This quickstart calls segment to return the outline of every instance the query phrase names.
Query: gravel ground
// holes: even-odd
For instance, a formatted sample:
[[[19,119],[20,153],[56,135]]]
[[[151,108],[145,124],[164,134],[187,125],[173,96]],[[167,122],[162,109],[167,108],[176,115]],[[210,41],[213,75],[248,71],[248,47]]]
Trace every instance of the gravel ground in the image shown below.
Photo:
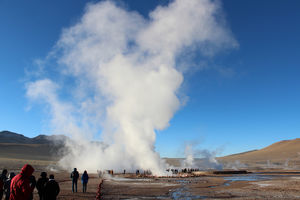
[[[171,178],[133,178],[136,176],[127,174],[125,175],[121,174],[108,177],[103,177],[103,186],[101,191],[103,195],[103,200],[112,199],[191,199],[279,199],[300,199],[300,173],[288,172],[284,170],[277,170],[276,172],[272,171],[261,171],[258,173],[254,173],[243,175],[204,175],[199,177]],[[36,171],[34,174],[38,180],[41,171],[45,171],[49,174],[54,174],[56,179],[59,183],[61,190],[58,199],[66,200],[95,199],[98,185],[102,179],[96,174],[89,173],[90,179],[88,184],[87,193],[82,193],[82,184],[78,181],[78,193],[72,193],[71,186],[70,172],[63,171],[55,172],[48,167],[44,166],[52,163],[31,162]],[[4,167],[11,171],[18,172],[23,163],[12,160],[0,160],[1,171]],[[34,192],[34,199],[39,199],[36,189]],[[14,163],[12,166],[9,162]]]

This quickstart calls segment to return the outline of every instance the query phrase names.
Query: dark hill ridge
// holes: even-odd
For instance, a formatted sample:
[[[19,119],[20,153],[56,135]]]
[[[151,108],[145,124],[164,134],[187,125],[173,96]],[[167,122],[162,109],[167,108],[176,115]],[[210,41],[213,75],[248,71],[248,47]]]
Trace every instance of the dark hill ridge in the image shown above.
[[[55,143],[61,143],[68,137],[61,135],[53,135],[49,136],[45,135],[39,135],[35,137],[31,138],[24,136],[24,135],[8,131],[1,131],[0,134],[0,143],[6,143],[25,144],[46,144],[53,143],[55,140]]]
[[[55,135],[49,136],[45,135],[41,135],[31,138],[24,136],[24,135],[8,131],[0,131],[0,158],[16,159],[27,160],[36,160],[51,161],[55,161],[60,158],[64,148],[64,142],[68,137],[61,135]]]
[[[18,143],[29,144],[31,143],[31,139],[27,137],[24,136],[24,135],[8,131],[4,131],[0,132],[0,142],[3,143]]]

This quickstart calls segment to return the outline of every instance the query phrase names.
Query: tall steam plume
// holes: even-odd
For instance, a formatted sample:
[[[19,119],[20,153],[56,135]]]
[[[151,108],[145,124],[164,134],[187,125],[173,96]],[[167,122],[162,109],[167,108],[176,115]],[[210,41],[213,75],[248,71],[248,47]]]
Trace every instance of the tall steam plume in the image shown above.
[[[56,61],[55,67],[45,68],[44,71],[52,71],[27,84],[27,97],[33,101],[40,100],[48,105],[53,133],[69,135],[74,141],[67,143],[69,151],[59,163],[67,169],[76,166],[80,169],[94,170],[99,169],[141,169],[150,170],[156,175],[162,174],[166,166],[161,160],[159,154],[154,151],[156,135],[155,131],[165,129],[175,112],[179,109],[181,102],[176,95],[183,81],[183,75],[176,61],[181,60],[180,67],[184,63],[187,69],[191,63],[183,61],[186,50],[193,50],[204,56],[211,56],[220,50],[237,46],[236,42],[232,36],[223,19],[219,2],[207,0],[176,0],[165,6],[159,6],[149,14],[149,18],[145,18],[136,12],[129,11],[117,5],[111,1],[103,1],[93,4],[88,4],[82,17],[74,26],[64,29],[55,47],[44,62],[47,63],[51,59]],[[93,136],[101,134],[102,143],[89,143]]]

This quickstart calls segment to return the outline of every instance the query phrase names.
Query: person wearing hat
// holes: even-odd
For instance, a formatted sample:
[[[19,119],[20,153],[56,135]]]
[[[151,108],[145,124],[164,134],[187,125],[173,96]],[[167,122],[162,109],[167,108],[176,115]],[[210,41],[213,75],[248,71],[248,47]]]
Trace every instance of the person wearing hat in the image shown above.
[[[60,191],[60,189],[59,184],[54,180],[54,176],[52,173],[49,177],[49,181],[45,184],[44,193],[44,200],[56,200],[56,198],[58,195]]]
[[[41,176],[38,180],[36,185],[36,189],[37,188],[40,200],[44,200],[44,192],[45,184],[50,180],[47,177],[47,173],[45,172],[41,172],[41,173],[40,177]]]

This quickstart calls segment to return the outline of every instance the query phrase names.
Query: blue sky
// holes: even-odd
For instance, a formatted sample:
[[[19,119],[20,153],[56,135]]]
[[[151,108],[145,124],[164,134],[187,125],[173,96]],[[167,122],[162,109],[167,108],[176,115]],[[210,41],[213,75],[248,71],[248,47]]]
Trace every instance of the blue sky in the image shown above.
[[[217,55],[209,61],[209,68],[185,74],[184,92],[188,97],[187,103],[175,115],[171,121],[168,129],[159,132],[157,136],[156,149],[163,156],[181,156],[181,150],[185,141],[199,141],[199,147],[212,150],[221,149],[223,155],[261,148],[279,140],[299,138],[300,122],[300,89],[300,55],[300,25],[300,2],[296,0],[283,1],[259,0],[245,1],[227,0],[222,2],[227,22],[239,44],[239,48]],[[12,0],[1,0],[0,5],[0,118],[0,130],[10,130],[31,137],[41,134],[48,134],[46,127],[48,122],[48,118],[42,105],[38,105],[28,110],[28,100],[25,96],[26,69],[31,69],[35,59],[42,58],[46,56],[60,36],[62,29],[76,23],[81,16],[88,1],[81,0],[43,1],[34,0],[23,2]],[[159,4],[167,4],[167,0],[151,0],[147,1],[129,0],[121,3],[130,10],[135,10],[145,16]]]

